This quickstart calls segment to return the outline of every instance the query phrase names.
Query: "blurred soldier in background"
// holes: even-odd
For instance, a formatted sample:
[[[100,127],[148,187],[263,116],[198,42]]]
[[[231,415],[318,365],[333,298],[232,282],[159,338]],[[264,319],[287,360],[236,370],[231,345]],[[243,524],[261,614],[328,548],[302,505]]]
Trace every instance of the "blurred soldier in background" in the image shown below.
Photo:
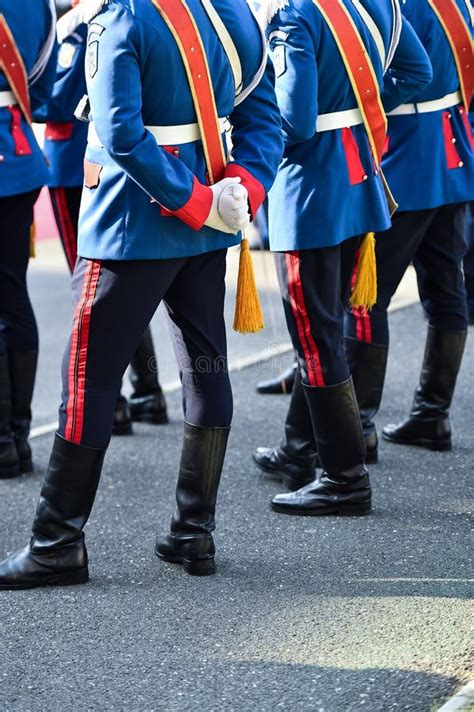
[[[82,18],[82,8],[71,10],[58,21],[57,30],[59,48],[56,80],[52,98],[34,118],[46,122],[44,151],[49,163],[51,175],[49,189],[56,222],[69,269],[73,271],[77,257],[77,232],[84,175],[83,164],[87,141],[87,123],[76,119],[73,113],[86,91],[85,66],[87,27]],[[134,390],[129,401],[120,393],[117,399],[114,413],[113,434],[127,435],[132,433],[132,420],[157,424],[168,423],[166,404],[157,376],[157,364],[151,331],[148,327],[131,362],[130,377]],[[72,5],[77,6],[80,0],[73,0]]]
[[[31,450],[28,441],[31,418],[31,403],[34,386],[38,353],[38,335],[35,317],[28,295],[26,279],[33,225],[33,208],[41,188],[48,180],[47,165],[32,130],[33,113],[49,98],[54,83],[56,59],[55,44],[55,10],[53,0],[0,0],[0,478],[13,477],[33,469]]]
[[[345,308],[351,291],[351,277],[356,261],[360,268],[352,299],[357,299],[357,287],[373,283],[373,263],[366,259],[373,249],[373,232],[390,226],[389,206],[379,168],[386,135],[385,108],[391,110],[420,91],[431,79],[430,61],[411,27],[403,21],[397,4],[390,0],[335,3],[331,0],[278,0],[272,4],[281,8],[271,21],[267,31],[277,77],[277,97],[282,114],[286,150],[270,199],[270,247],[274,252],[289,331],[300,363],[285,424],[285,440],[279,448],[259,448],[253,457],[261,469],[283,480],[295,492],[275,496],[271,506],[281,513],[303,515],[364,515],[371,510],[371,488],[365,464],[367,454],[353,383],[344,350],[343,325]],[[318,456],[323,473],[313,483]]]
[[[373,418],[380,405],[386,369],[389,335],[387,308],[408,266],[412,261],[416,270],[421,301],[429,319],[429,325],[422,371],[411,413],[401,424],[384,427],[383,437],[393,443],[417,445],[433,450],[451,450],[449,411],[466,341],[468,318],[462,265],[466,249],[465,231],[468,202],[474,200],[474,170],[473,139],[466,108],[470,105],[473,87],[473,61],[469,13],[465,0],[407,0],[402,6],[404,14],[414,27],[431,59],[434,75],[432,83],[417,96],[415,102],[402,105],[389,114],[388,141],[382,167],[399,204],[390,230],[377,236],[378,302],[370,312],[360,309],[349,310],[346,319],[346,347],[356,387],[366,437],[374,452],[377,447],[377,437]]]

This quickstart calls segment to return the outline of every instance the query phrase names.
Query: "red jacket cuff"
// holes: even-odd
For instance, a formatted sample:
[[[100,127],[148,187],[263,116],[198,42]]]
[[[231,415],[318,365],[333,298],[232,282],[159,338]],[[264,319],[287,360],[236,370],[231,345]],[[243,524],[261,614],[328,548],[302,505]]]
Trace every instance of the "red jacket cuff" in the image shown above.
[[[248,190],[249,202],[252,220],[254,218],[259,208],[263,202],[266,196],[266,192],[264,186],[248,171],[242,166],[234,162],[232,162],[227,165],[224,178],[241,177],[241,184]]]
[[[193,189],[190,197],[186,203],[177,210],[173,211],[163,210],[164,214],[178,218],[192,229],[197,231],[202,228],[210,213],[212,205],[213,197],[212,192],[209,187],[202,184],[194,177]]]

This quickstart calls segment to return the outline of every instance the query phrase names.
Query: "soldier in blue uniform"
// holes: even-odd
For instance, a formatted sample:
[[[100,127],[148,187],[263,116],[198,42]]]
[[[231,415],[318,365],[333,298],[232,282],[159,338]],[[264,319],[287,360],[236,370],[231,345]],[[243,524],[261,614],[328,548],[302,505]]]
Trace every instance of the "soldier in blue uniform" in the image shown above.
[[[30,234],[33,222],[33,208],[41,188],[48,180],[47,166],[31,127],[32,113],[49,98],[54,82],[55,62],[55,5],[46,0],[19,0],[13,3],[8,0],[0,0],[0,301],[0,478],[13,477],[32,470],[32,458],[28,440],[31,417],[31,403],[35,379],[38,350],[38,333],[34,314],[27,291],[26,275],[30,253]]]
[[[383,429],[383,438],[395,443],[419,445],[432,450],[451,450],[449,410],[463,354],[468,324],[462,264],[466,248],[464,231],[467,203],[474,199],[474,162],[471,131],[460,93],[460,81],[453,52],[441,23],[427,0],[409,0],[402,5],[404,14],[412,24],[430,56],[434,75],[432,83],[415,97],[414,102],[399,107],[389,115],[388,147],[383,164],[383,169],[399,205],[392,228],[377,237],[378,289],[377,305],[369,312],[357,309],[348,311],[346,322],[346,346],[358,393],[364,430],[376,453],[377,437],[373,418],[380,405],[385,375],[389,340],[387,308],[409,264],[413,262],[417,274],[420,297],[429,319],[428,333],[421,377],[409,418],[398,425],[390,425]],[[453,0],[468,26],[469,18],[465,0]]]
[[[286,422],[284,443],[276,449],[259,448],[253,456],[260,469],[282,480],[293,492],[276,496],[271,503],[276,511],[289,514],[367,514],[371,507],[371,488],[365,464],[366,449],[352,380],[344,349],[343,326],[344,311],[349,295],[353,269],[364,233],[389,228],[390,214],[383,187],[350,79],[327,19],[313,0],[282,0],[279,12],[272,18],[267,31],[277,76],[277,96],[282,115],[286,148],[282,164],[270,197],[270,247],[276,254],[276,263],[289,331],[298,356],[300,371],[296,378]],[[430,63],[412,28],[401,18],[397,3],[366,0],[342,3],[358,31],[373,70],[387,110],[391,110],[421,90],[431,79]],[[354,77],[368,73],[363,64],[350,64]],[[317,463],[323,468],[322,475],[313,482]]]
[[[49,192],[60,237],[69,269],[73,272],[77,257],[77,229],[84,176],[83,165],[87,142],[87,123],[76,119],[73,113],[86,92],[85,66],[87,26],[82,17],[82,7],[75,7],[58,21],[57,32],[59,48],[56,80],[52,98],[34,117],[46,122],[44,152],[49,162],[50,172]],[[113,424],[113,434],[123,435],[132,434],[132,420],[160,424],[168,422],[165,399],[157,377],[156,359],[151,331],[148,327],[131,362],[130,376],[134,390],[129,401],[120,393],[116,401]],[[73,5],[78,6],[78,1],[74,0]]]
[[[172,4],[172,8],[192,13],[210,69],[214,96],[213,115],[232,122],[233,161],[227,165],[224,178],[210,186],[206,184],[206,159],[195,106],[178,43],[159,12],[149,0],[95,0],[88,34],[87,83],[92,119],[86,156],[85,191],[80,218],[78,260],[72,281],[77,310],[70,342],[64,357],[63,392],[59,425],[28,548],[0,564],[0,588],[21,588],[64,583],[81,583],[89,579],[83,529],[92,508],[111,431],[113,410],[122,374],[157,306],[163,300],[167,308],[183,384],[184,436],[177,490],[177,509],[171,524],[171,533],[157,544],[157,556],[183,565],[189,573],[201,575],[214,573],[213,531],[216,499],[232,416],[232,395],[227,368],[225,326],[223,315],[226,248],[240,243],[239,229],[248,223],[248,210],[254,216],[273,181],[282,152],[281,125],[274,89],[274,75],[267,61],[265,40],[245,0],[216,0],[211,6],[198,0]],[[190,46],[182,40],[189,53],[196,50],[197,37]],[[210,82],[199,71],[194,80]]]

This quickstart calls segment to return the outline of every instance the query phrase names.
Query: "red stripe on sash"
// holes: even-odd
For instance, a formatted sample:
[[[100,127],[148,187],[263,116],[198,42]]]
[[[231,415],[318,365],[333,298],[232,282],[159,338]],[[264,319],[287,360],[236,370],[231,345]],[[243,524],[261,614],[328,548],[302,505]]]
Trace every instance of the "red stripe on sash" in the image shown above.
[[[373,66],[360,34],[349,12],[342,2],[334,0],[313,0],[325,19],[337,44],[340,54],[345,66],[362,115],[373,154],[378,166],[381,164],[387,131],[387,119],[381,100],[379,87]]]
[[[4,73],[25,118],[31,125],[32,121],[32,116],[27,75],[24,63],[12,33],[3,15],[0,13],[0,70]]]
[[[151,0],[162,17],[177,42],[185,68],[192,93],[203,145],[209,177],[210,184],[214,184],[223,178],[226,165],[212,83],[207,58],[200,34],[192,14],[183,0]]]
[[[288,274],[288,284],[290,300],[297,327],[299,339],[304,352],[305,360],[307,368],[309,385],[316,387],[322,387],[325,385],[319,355],[319,351],[313,337],[306,307],[302,285],[300,271],[300,257],[297,251],[285,253],[286,262]]]
[[[90,260],[87,265],[81,298],[76,308],[70,348],[68,376],[68,400],[66,408],[66,419],[65,438],[76,444],[81,444],[84,419],[85,391],[88,347],[91,313],[101,270],[101,261]]]
[[[472,40],[470,30],[460,10],[456,4],[455,0],[428,0],[446,35],[455,59],[464,106],[468,111],[473,96],[474,88],[474,61]]]

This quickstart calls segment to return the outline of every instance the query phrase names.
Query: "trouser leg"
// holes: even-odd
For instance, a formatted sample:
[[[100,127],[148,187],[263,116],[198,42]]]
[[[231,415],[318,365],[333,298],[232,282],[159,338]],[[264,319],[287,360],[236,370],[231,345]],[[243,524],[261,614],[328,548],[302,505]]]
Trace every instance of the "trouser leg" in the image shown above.
[[[171,334],[183,385],[184,439],[176,493],[177,507],[171,523],[170,535],[157,541],[156,552],[159,557],[172,562],[182,564],[188,573],[196,575],[213,574],[215,569],[212,533],[215,527],[215,510],[218,490],[232,417],[232,395],[227,365],[227,354],[224,315],[225,277],[225,251],[220,250],[209,254],[191,258],[166,294],[165,301],[170,319]]]
[[[104,455],[110,438],[114,405],[123,372],[165,291],[186,260],[174,260],[150,262],[106,262],[78,259],[73,278],[73,291],[75,302],[75,313],[71,338],[65,354],[63,366],[63,399],[60,409],[60,421],[36,513],[29,547],[0,563],[0,588],[26,588],[39,586],[84,583],[88,578],[87,554],[84,542],[83,528],[91,512],[99,482]]]
[[[34,314],[28,293],[26,277],[30,254],[30,232],[33,221],[33,208],[40,191],[36,190],[25,194],[0,199],[0,353],[3,361],[0,399],[3,403],[2,431],[9,432],[5,464],[4,476],[14,471],[29,472],[32,468],[31,451],[27,441],[31,419],[31,403],[35,381],[38,352],[38,332]],[[14,448],[10,440],[12,436],[14,440]]]
[[[344,306],[347,301],[352,273],[360,239],[355,237],[336,247],[287,254],[279,259],[279,276],[283,294],[289,297],[284,301],[289,329],[300,360],[305,396],[323,472],[319,479],[296,492],[275,497],[272,502],[273,509],[288,514],[318,515],[323,514],[364,514],[370,511],[371,490],[367,472],[364,467],[365,447],[361,424],[344,348],[343,332]]]
[[[69,188],[58,187],[49,189],[55,219],[64,253],[70,272],[73,273],[77,258],[77,234],[80,206],[82,191],[82,187],[75,187]]]
[[[166,402],[158,378],[158,362],[155,353],[151,328],[148,326],[130,364],[130,379],[134,390],[129,400],[132,421],[146,422],[154,424],[164,424],[168,422]]]
[[[412,261],[421,242],[433,219],[435,211],[429,210],[416,212],[398,213],[394,216],[392,228],[376,236],[376,251],[378,282],[378,295],[376,304],[370,312],[362,308],[352,308],[347,305],[345,318],[346,350],[357,396],[367,447],[367,462],[378,462],[378,437],[373,419],[379,410],[384,386],[389,343],[388,308],[408,266]]]
[[[470,324],[474,324],[474,202],[470,202],[468,207],[465,220],[465,236],[467,247],[467,252],[464,258],[464,272],[468,306],[469,320]]]
[[[441,206],[437,211],[418,249],[414,260],[421,300],[429,318],[429,325],[422,371],[409,418],[396,425],[389,425],[384,430],[384,437],[394,443],[418,445],[433,450],[451,450],[451,432],[449,413],[466,340],[468,323],[467,306],[462,264],[466,248],[464,237],[464,220],[466,204]]]

